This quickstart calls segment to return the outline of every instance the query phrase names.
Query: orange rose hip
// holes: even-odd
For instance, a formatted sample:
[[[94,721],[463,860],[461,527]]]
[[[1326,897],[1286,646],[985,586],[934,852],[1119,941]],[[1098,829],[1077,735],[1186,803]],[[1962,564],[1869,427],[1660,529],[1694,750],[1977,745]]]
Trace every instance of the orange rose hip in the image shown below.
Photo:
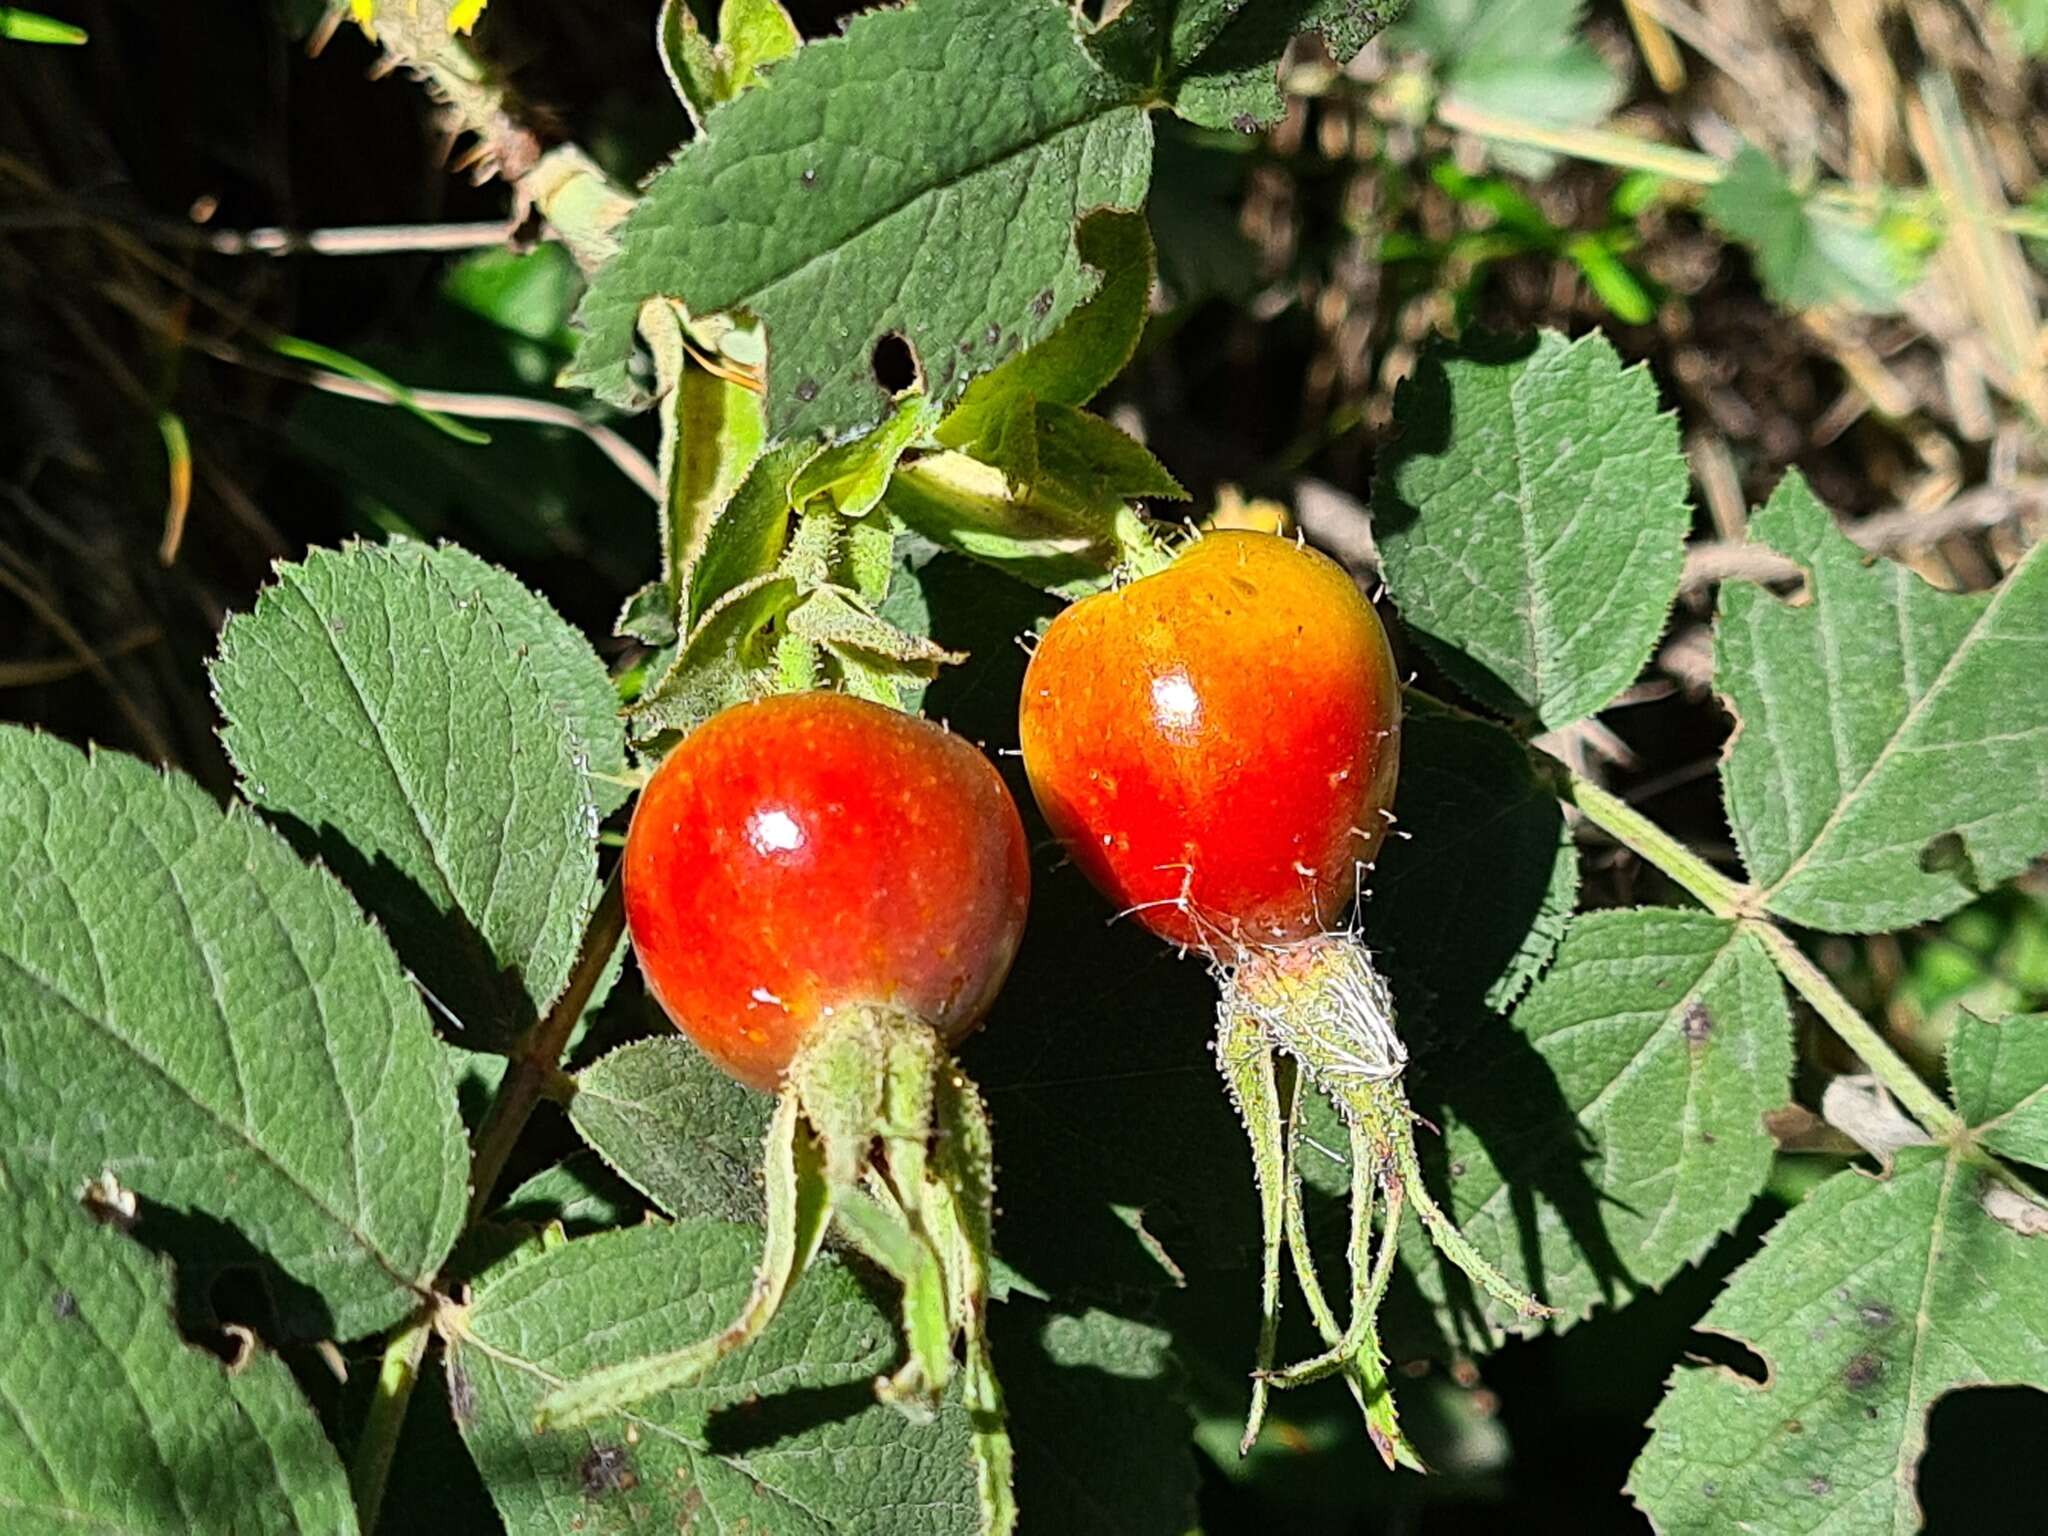
[[[1271,534],[1226,531],[1191,544],[1165,570],[1074,604],[1048,627],[1027,671],[1019,725],[1026,766],[1040,808],[1081,867],[1114,903],[1169,941],[1206,950],[1292,943],[1334,928],[1355,895],[1359,866],[1370,861],[1383,835],[1399,764],[1400,695],[1387,638],[1373,609],[1341,568],[1321,554]]]
[[[626,841],[623,880],[629,930],[650,990],[676,1024],[728,1075],[762,1090],[774,1090],[813,1024],[836,1009],[865,1005],[889,1007],[923,1019],[949,1044],[973,1029],[996,996],[1019,942],[1028,899],[1028,850],[1016,808],[993,765],[975,748],[930,722],[844,695],[815,693],[774,697],[729,708],[695,731],[663,761],[642,793]]]

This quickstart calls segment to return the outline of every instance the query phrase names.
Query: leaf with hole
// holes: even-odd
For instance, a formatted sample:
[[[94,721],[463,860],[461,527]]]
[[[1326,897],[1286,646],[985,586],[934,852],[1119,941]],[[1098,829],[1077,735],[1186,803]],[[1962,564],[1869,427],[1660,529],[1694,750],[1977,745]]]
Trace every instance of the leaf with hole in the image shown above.
[[[79,1179],[23,1157],[0,1161],[0,1322],[9,1344],[0,1365],[0,1398],[10,1409],[0,1420],[0,1522],[15,1531],[176,1531],[193,1536],[229,1536],[248,1531],[346,1536],[358,1527],[340,1462],[284,1363],[251,1341],[233,1369],[180,1336],[173,1321],[166,1265],[110,1225],[97,1223],[77,1199]]]

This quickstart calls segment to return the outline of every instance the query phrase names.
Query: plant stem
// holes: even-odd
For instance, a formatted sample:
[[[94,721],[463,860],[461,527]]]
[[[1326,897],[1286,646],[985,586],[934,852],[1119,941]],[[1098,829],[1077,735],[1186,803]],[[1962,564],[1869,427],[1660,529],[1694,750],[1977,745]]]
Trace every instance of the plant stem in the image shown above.
[[[608,966],[625,926],[620,870],[615,866],[588,924],[577,963],[564,990],[545,1017],[525,1036],[477,1135],[472,1158],[471,1193],[467,1222],[472,1225],[483,1216],[491,1193],[534,1108],[546,1094],[568,1040]]]
[[[1646,171],[1695,186],[1712,186],[1725,178],[1729,166],[1712,156],[1604,129],[1577,129],[1538,124],[1448,99],[1439,102],[1435,116],[1444,126],[1498,142],[1520,145],[1618,168]],[[1939,198],[1925,189],[1902,190],[1825,181],[1813,189],[1814,199],[1831,211],[1875,214],[1891,196],[1932,220],[1945,221]],[[1987,209],[1987,223],[2001,231],[2036,239],[2048,239],[2048,217],[2031,208]]]
[[[1742,925],[1762,943],[1785,978],[1862,1061],[1924,1129],[1939,1140],[1951,1140],[1965,1133],[1965,1123],[1839,992],[1828,978],[1782,929],[1765,919],[1750,917]]]
[[[1658,825],[1613,794],[1573,774],[1567,778],[1561,796],[1626,847],[1670,877],[1716,916],[1732,919],[1743,916],[1752,894],[1746,887],[1720,873]]]
[[[1963,1121],[1844,997],[1783,929],[1754,910],[1755,892],[1719,873],[1653,822],[1610,793],[1577,776],[1569,776],[1560,793],[1591,820],[1695,896],[1715,915],[1738,922],[1760,941],[1784,977],[1931,1136],[1946,1141],[1964,1132]]]
[[[432,1333],[431,1310],[425,1310],[390,1336],[382,1356],[372,1398],[351,1467],[351,1488],[363,1536],[374,1536],[389,1473],[406,1411]]]
[[[562,994],[546,1014],[525,1034],[473,1144],[470,1199],[464,1230],[477,1224],[531,1113],[555,1081],[562,1051],[608,966],[625,928],[622,883],[616,865],[587,924],[576,965]],[[351,1466],[351,1486],[364,1536],[372,1536],[397,1442],[433,1329],[431,1305],[393,1333],[387,1341],[374,1394]]]

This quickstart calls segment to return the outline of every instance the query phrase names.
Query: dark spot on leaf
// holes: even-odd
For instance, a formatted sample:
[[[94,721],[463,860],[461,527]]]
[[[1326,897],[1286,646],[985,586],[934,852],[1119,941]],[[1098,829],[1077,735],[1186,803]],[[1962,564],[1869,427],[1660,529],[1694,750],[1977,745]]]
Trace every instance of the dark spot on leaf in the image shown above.
[[[796,385],[794,393],[800,401],[807,403],[815,399],[819,391],[819,386],[816,380],[807,378],[802,380]]]
[[[446,1360],[446,1374],[451,1413],[458,1426],[467,1427],[475,1422],[478,1404],[475,1386],[461,1362],[451,1353]]]
[[[816,169],[807,167],[801,174],[799,180],[801,187],[806,190],[813,189],[817,184],[818,179]]]
[[[639,1480],[633,1468],[631,1453],[623,1446],[597,1445],[578,1464],[578,1478],[586,1498],[598,1499],[637,1487]]]
[[[1714,1022],[1709,1010],[1703,1003],[1696,999],[1687,1003],[1681,1014],[1681,1030],[1689,1046],[1696,1049],[1705,1045],[1714,1030]]]
[[[1237,131],[1244,134],[1251,134],[1257,132],[1259,127],[1257,119],[1251,113],[1241,113],[1234,116],[1232,120],[1232,127]]]
[[[74,1294],[67,1289],[58,1291],[52,1299],[52,1309],[54,1316],[59,1320],[68,1320],[76,1317],[78,1313],[78,1304]]]
[[[1853,1356],[1843,1369],[1841,1378],[1844,1386],[1851,1392],[1867,1391],[1881,1380],[1884,1370],[1884,1362],[1879,1357],[1867,1353]]]
[[[1865,1326],[1874,1329],[1888,1328],[1895,1320],[1895,1314],[1890,1306],[1878,1300],[1867,1300],[1859,1305],[1857,1311],[1859,1318]]]
[[[1044,319],[1049,313],[1054,303],[1054,293],[1050,288],[1040,291],[1032,300],[1030,306],[1035,318]]]
[[[1001,336],[1000,328],[995,324],[991,323],[985,330],[983,339],[986,344],[993,346],[998,342]]]
[[[1719,1491],[1718,1484],[1711,1481],[1702,1484],[1700,1491],[1703,1498],[1710,1500],[1717,1498]]]
[[[1782,1428],[1787,1435],[1795,1435],[1803,1433],[1804,1427],[1801,1421],[1795,1418],[1784,1421]]]
[[[871,354],[871,370],[876,381],[891,397],[911,388],[918,382],[921,369],[916,352],[906,337],[899,332],[890,332],[878,338]]]
[[[959,351],[964,355],[969,355],[974,351],[975,343],[972,338],[962,338],[958,344]]]
[[[1808,1492],[1817,1497],[1824,1497],[1832,1492],[1832,1484],[1827,1478],[1820,1476],[1815,1476],[1808,1482],[1807,1487]]]

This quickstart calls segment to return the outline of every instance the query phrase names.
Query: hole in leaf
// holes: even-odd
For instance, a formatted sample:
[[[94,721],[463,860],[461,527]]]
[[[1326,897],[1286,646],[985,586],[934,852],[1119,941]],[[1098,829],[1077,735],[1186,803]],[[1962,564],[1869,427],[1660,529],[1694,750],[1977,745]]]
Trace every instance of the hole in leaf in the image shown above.
[[[900,332],[891,332],[878,338],[871,356],[871,368],[876,381],[893,397],[917,385],[920,375],[919,360],[909,341]]]
[[[1983,889],[1964,840],[1958,832],[1948,831],[1931,838],[1921,849],[1918,860],[1921,869],[1924,873],[1949,875],[1973,892]]]
[[[1769,1362],[1758,1352],[1739,1340],[1723,1334],[1703,1331],[1692,1335],[1687,1347],[1687,1360],[1695,1365],[1722,1368],[1758,1387],[1768,1386],[1771,1374]]]

